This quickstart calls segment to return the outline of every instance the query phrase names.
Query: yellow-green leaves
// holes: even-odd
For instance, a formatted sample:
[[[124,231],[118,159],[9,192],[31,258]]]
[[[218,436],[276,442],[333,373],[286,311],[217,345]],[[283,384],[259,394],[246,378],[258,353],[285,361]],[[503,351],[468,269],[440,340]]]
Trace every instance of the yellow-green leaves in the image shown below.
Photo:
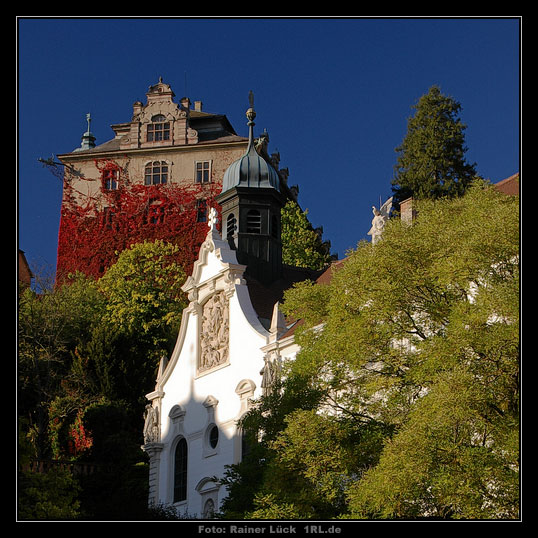
[[[116,264],[112,266],[98,282],[99,288],[107,300],[105,317],[108,322],[128,331],[140,331],[154,337],[156,343],[161,342],[171,327],[178,328],[182,311],[186,304],[186,299],[181,289],[185,279],[185,272],[176,260],[179,250],[177,246],[158,240],[154,242],[137,243],[121,253]]]

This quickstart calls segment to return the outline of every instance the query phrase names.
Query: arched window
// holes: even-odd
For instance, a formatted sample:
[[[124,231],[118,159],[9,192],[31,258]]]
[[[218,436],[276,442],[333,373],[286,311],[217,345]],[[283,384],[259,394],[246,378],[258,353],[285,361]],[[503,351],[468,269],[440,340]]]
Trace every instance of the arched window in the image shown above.
[[[176,446],[174,456],[174,487],[173,502],[185,501],[187,498],[187,465],[188,461],[187,450],[187,443],[185,438],[181,438]]]
[[[259,211],[254,209],[247,212],[247,233],[251,233],[260,234],[261,232],[261,215]]]
[[[250,444],[244,431],[241,431],[241,461],[244,461],[245,459],[248,455],[250,451]]]
[[[235,216],[232,212],[227,218],[226,231],[226,237],[231,237],[235,234],[236,228],[236,220]]]
[[[168,180],[168,164],[164,161],[154,161],[147,164],[145,168],[145,185],[167,184]]]
[[[166,140],[170,140],[170,123],[166,119],[164,115],[158,114],[151,118],[152,123],[148,124],[147,129],[147,136],[146,140],[149,142]]]

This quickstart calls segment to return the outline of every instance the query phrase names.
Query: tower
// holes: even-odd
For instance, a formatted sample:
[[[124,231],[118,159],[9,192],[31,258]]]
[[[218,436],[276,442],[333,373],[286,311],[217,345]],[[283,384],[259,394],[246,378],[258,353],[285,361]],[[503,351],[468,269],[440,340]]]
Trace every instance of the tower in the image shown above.
[[[281,210],[287,199],[281,188],[281,181],[278,173],[270,163],[256,150],[253,131],[256,114],[254,109],[253,96],[251,91],[249,95],[250,107],[246,113],[249,130],[249,142],[245,154],[229,166],[224,175],[222,190],[215,200],[222,206],[222,236],[236,252],[238,262],[247,266],[246,274],[267,286],[282,277]]]

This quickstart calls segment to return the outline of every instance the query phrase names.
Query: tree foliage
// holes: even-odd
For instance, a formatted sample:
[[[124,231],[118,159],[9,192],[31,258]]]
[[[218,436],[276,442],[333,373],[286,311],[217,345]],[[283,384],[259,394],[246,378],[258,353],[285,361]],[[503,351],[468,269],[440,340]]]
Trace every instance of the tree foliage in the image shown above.
[[[331,261],[330,248],[330,242],[326,241],[322,241],[322,228],[314,230],[307,217],[308,211],[302,211],[296,202],[289,200],[282,210],[281,217],[281,237],[283,249],[282,255],[283,263],[297,267],[303,267],[318,270],[323,268]]]
[[[136,332],[149,336],[155,348],[170,345],[170,339],[176,336],[183,309],[187,306],[186,298],[181,288],[185,280],[185,271],[176,259],[180,250],[178,246],[159,240],[151,242],[146,241],[132,245],[120,253],[117,262],[99,279],[98,286],[106,301],[105,313],[103,322],[128,334]]]
[[[46,480],[26,471],[21,481],[20,510],[21,517],[35,518],[48,517],[95,517],[100,513],[109,516],[115,512],[118,518],[127,513],[120,498],[127,490],[120,484],[134,482],[128,490],[140,496],[136,503],[139,508],[147,503],[147,468],[132,467],[145,458],[140,448],[142,434],[145,394],[153,388],[159,360],[162,354],[168,352],[176,335],[185,301],[181,288],[186,274],[177,261],[178,247],[159,241],[136,244],[119,254],[118,259],[98,281],[80,274],[70,276],[53,288],[37,294],[30,289],[23,290],[19,297],[19,406],[22,440],[31,459],[55,459],[115,464],[115,475],[102,473],[82,481],[76,510],[64,514],[51,508],[35,511],[25,504],[34,496],[34,482]],[[101,496],[94,498],[92,493],[104,487],[116,496],[113,504]],[[57,478],[50,475],[51,482],[63,488]]]
[[[395,203],[399,203],[409,197],[420,198],[436,198],[446,196],[458,196],[464,193],[471,180],[476,177],[475,166],[464,161],[466,152],[464,132],[466,127],[458,117],[462,106],[452,98],[443,95],[438,86],[432,86],[427,94],[423,95],[414,107],[416,113],[408,121],[408,131],[401,145],[395,149],[398,155],[394,178],[392,182]]]
[[[302,349],[283,371],[291,379],[301,377],[304,389],[319,396],[309,408],[298,398],[296,409],[272,407],[280,418],[266,445],[266,468],[251,499],[257,499],[252,514],[271,514],[273,508],[283,505],[306,518],[340,517],[363,518],[517,518],[519,469],[519,207],[517,198],[504,195],[482,181],[476,181],[464,196],[452,199],[419,201],[419,218],[410,226],[395,219],[387,223],[381,243],[361,242],[326,286],[300,284],[286,294],[284,307],[289,315],[305,320],[294,336]],[[273,412],[263,401],[251,413],[268,417]],[[282,402],[290,389],[284,382]]]

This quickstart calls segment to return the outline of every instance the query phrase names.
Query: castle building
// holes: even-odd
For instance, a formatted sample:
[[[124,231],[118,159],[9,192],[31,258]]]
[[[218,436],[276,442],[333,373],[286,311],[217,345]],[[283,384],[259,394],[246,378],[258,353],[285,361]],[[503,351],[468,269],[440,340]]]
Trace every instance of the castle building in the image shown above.
[[[255,114],[252,101],[247,113],[249,132],[248,145],[242,156],[229,165],[223,174],[222,189],[216,198],[222,209],[222,233],[217,230],[217,212],[211,208],[208,220],[209,228],[192,271],[182,288],[188,295],[189,305],[184,311],[175,347],[169,359],[162,359],[154,391],[146,395],[149,402],[146,408],[143,450],[149,455],[149,504],[173,505],[180,514],[206,519],[219,509],[226,492],[217,479],[224,477],[225,466],[242,461],[243,442],[238,422],[249,408],[251,399],[259,397],[268,389],[278,373],[281,360],[293,358],[298,350],[293,340],[293,326],[288,326],[278,306],[284,292],[294,282],[318,277],[320,273],[283,265],[280,235],[280,211],[287,197],[287,187],[275,168],[255,148],[253,132]]]
[[[214,203],[214,196],[220,192],[224,175],[229,166],[243,155],[248,145],[248,139],[237,134],[225,115],[204,112],[201,101],[194,101],[194,107],[186,96],[176,103],[171,87],[161,80],[150,86],[146,94],[146,103],[135,101],[131,121],[111,125],[115,137],[98,145],[91,131],[91,116],[87,115],[88,129],[83,133],[80,148],[57,156],[64,166],[64,186],[58,246],[57,275],[79,270],[99,277],[115,259],[113,254],[135,242],[159,238],[178,243],[193,236],[193,244],[185,243],[185,250],[195,254],[205,235],[207,211]],[[269,158],[280,182],[285,185],[288,171],[278,169],[279,155],[275,154]],[[257,142],[258,151],[265,150],[263,136]],[[288,197],[294,193],[285,187]]]

